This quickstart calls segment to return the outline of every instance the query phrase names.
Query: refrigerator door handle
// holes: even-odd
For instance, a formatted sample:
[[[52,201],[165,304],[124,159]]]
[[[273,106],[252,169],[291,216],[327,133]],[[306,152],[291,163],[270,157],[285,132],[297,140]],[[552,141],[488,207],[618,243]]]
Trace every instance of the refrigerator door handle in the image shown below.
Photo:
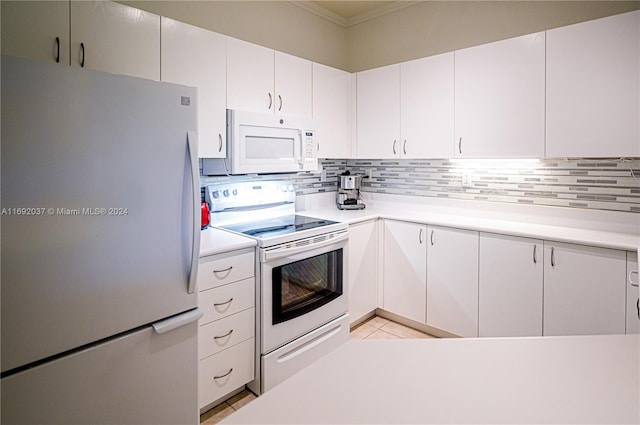
[[[191,259],[191,264],[187,291],[189,294],[194,293],[196,285],[198,262],[199,258],[200,236],[201,229],[198,224],[200,219],[200,195],[199,172],[197,150],[197,139],[194,131],[188,131],[187,136],[187,145],[190,158],[190,168],[192,179],[193,201],[193,217]]]
[[[165,333],[186,325],[194,322],[198,320],[203,316],[203,312],[198,308],[194,309],[186,312],[154,323],[152,325],[156,333],[161,334]]]

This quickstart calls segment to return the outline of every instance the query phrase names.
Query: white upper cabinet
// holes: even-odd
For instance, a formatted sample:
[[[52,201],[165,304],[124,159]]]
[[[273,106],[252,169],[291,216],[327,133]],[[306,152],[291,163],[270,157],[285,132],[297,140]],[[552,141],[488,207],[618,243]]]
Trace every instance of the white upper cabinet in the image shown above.
[[[275,51],[275,89],[274,87],[275,99],[274,112],[278,114],[307,117],[312,117],[312,62],[304,59],[280,52]]]
[[[357,158],[391,158],[399,156],[401,151],[400,134],[400,65],[396,64],[357,73],[357,116],[356,120],[357,132]]]
[[[455,156],[460,157],[540,157],[544,156],[545,118],[545,33],[537,33],[461,50],[455,52]]]
[[[623,14],[547,31],[547,66],[546,157],[607,157],[640,156],[640,11]]]
[[[228,37],[227,42],[227,108],[249,111],[281,114],[307,117],[311,117],[312,109],[312,65],[310,61],[279,52],[254,44]]]
[[[2,54],[28,58],[49,62],[57,62],[62,64],[69,65],[69,0],[64,1],[4,1],[0,2],[2,20],[1,25],[1,36]]]
[[[401,137],[402,142],[400,150],[402,156],[417,158],[449,158],[453,156],[454,120],[454,55],[453,52],[401,63],[400,67]]]
[[[226,40],[225,36],[200,28],[163,17],[162,24],[161,44],[162,48],[161,63],[161,79],[168,82],[197,87],[199,157],[208,158],[226,158]]]
[[[160,80],[160,16],[118,3],[107,1],[71,1],[71,65],[97,70],[156,80]]]
[[[313,117],[317,127],[318,139],[318,158],[346,158],[350,157],[349,120],[350,111],[349,107],[350,73],[313,62]]]

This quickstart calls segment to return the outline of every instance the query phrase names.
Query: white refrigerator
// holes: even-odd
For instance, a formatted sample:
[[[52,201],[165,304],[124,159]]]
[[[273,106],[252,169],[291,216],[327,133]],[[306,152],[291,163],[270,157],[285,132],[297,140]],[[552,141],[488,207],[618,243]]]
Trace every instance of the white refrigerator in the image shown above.
[[[197,385],[197,321],[200,316],[195,292],[200,230],[200,193],[196,137],[196,89],[177,85],[3,56],[1,64],[1,367],[1,423],[6,424],[198,424]]]

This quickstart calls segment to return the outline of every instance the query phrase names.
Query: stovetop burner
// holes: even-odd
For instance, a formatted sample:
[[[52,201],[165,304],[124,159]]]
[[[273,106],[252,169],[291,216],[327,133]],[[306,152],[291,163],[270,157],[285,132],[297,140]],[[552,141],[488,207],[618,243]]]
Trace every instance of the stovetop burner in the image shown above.
[[[220,226],[224,229],[256,238],[265,239],[277,236],[280,236],[338,223],[334,221],[299,215],[287,215],[289,216],[277,217],[265,220],[246,222]]]

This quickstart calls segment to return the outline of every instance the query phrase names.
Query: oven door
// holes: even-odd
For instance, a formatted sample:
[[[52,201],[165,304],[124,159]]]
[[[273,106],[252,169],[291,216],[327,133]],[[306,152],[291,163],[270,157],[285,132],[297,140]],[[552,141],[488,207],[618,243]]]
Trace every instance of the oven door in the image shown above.
[[[273,247],[261,249],[261,300],[262,316],[261,325],[262,353],[265,354],[313,330],[346,313],[348,309],[347,253],[348,231],[344,230]]]

